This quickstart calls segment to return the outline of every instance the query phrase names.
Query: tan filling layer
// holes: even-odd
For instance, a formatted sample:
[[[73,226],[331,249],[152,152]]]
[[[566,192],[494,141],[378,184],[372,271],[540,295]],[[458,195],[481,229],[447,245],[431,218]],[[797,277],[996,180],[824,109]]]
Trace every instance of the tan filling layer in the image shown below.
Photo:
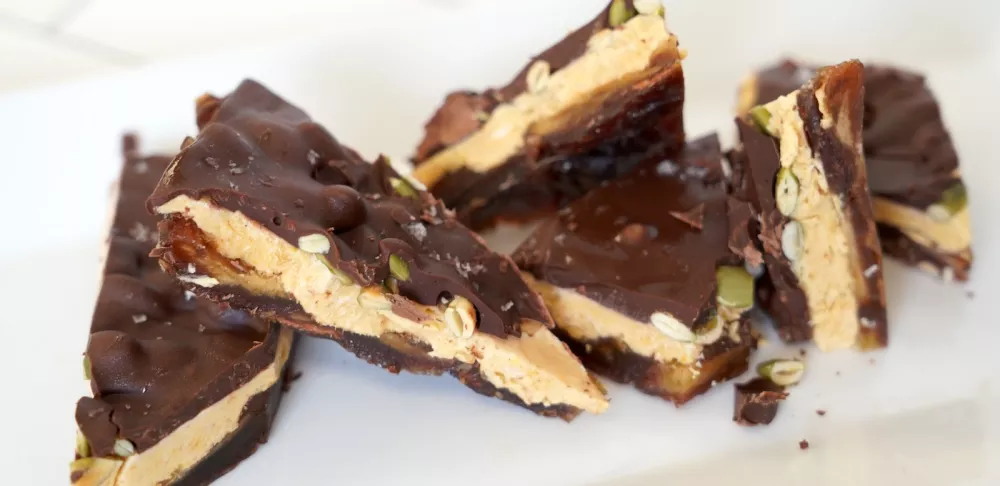
[[[699,344],[679,342],[670,338],[648,323],[644,323],[607,308],[587,297],[569,289],[560,288],[539,280],[526,276],[529,285],[542,296],[558,327],[563,330],[576,340],[589,341],[611,338],[626,345],[634,353],[662,362],[675,361],[684,365],[694,364],[701,355],[703,347]]]
[[[937,249],[947,253],[957,254],[969,248],[972,240],[969,212],[967,207],[961,210],[946,221],[938,221],[933,219],[924,211],[883,198],[873,198],[873,208],[876,221],[897,227],[907,236],[916,242],[928,248]]]
[[[402,333],[410,335],[431,346],[429,356],[478,364],[484,378],[496,387],[507,390],[528,404],[567,405],[599,414],[607,408],[607,400],[580,363],[549,330],[531,321],[525,321],[521,337],[502,339],[478,331],[468,338],[455,336],[445,326],[443,313],[437,306],[420,306],[428,318],[418,323],[393,314],[383,295],[335,278],[320,257],[298,249],[240,213],[223,210],[205,202],[179,196],[157,209],[160,214],[179,213],[194,222],[226,258],[242,260],[264,275],[280,284],[285,293],[292,296],[317,323],[367,336],[378,337],[386,333]],[[364,290],[370,299],[366,305],[359,305],[359,296]]]
[[[140,454],[127,457],[115,476],[108,477],[101,483],[78,481],[75,486],[88,486],[92,484],[123,486],[153,486],[182,478],[187,471],[209,455],[214,449],[223,445],[226,438],[238,429],[240,417],[246,405],[254,396],[271,388],[279,379],[289,356],[294,333],[291,329],[283,328],[279,337],[274,361],[247,383],[221,400],[210,406],[172,432],[154,446]]]
[[[821,161],[813,155],[806,139],[803,123],[797,112],[796,91],[765,105],[771,115],[768,130],[779,139],[781,166],[790,169],[800,182],[797,204],[789,217],[802,225],[802,248],[798,259],[792,263],[792,268],[806,297],[813,330],[813,340],[822,351],[852,347],[858,341],[859,329],[857,287],[855,276],[862,273],[856,269],[853,228],[846,218],[840,195],[831,194]]]
[[[524,136],[529,127],[536,122],[554,116],[588,98],[595,90],[624,76],[647,69],[654,54],[677,42],[667,31],[664,20],[657,15],[638,15],[619,28],[602,30],[591,38],[584,54],[566,66],[552,74],[535,90],[529,89],[509,102],[496,107],[485,124],[476,132],[460,142],[440,152],[416,168],[414,172],[415,178],[430,186],[449,172],[465,167],[476,172],[484,172],[498,165],[522,149],[524,142]]]

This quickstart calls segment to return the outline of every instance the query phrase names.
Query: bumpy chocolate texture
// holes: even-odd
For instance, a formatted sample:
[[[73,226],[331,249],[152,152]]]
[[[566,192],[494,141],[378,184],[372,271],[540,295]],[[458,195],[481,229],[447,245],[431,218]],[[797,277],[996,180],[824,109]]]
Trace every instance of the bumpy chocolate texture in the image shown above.
[[[756,228],[767,272],[758,289],[761,304],[773,317],[783,340],[794,341],[812,339],[822,350],[856,347],[867,349],[881,347],[888,342],[881,255],[867,184],[861,145],[863,82],[863,65],[855,60],[819,70],[802,88],[767,104],[754,108],[746,119],[737,119],[742,146],[732,158],[736,191],[752,203],[758,220]]]
[[[683,73],[676,38],[667,31],[661,11],[637,12],[631,1],[614,0],[593,20],[532,59],[507,86],[478,93],[470,91],[453,92],[426,124],[426,134],[412,158],[417,167],[413,175],[458,213],[459,220],[475,230],[488,228],[502,221],[523,222],[553,212],[603,182],[628,172],[643,160],[661,158],[680,149],[684,139],[681,111],[684,97]]]
[[[716,136],[711,135],[689,143],[677,158],[643,163],[632,173],[591,192],[544,222],[513,255],[522,270],[536,277],[532,284],[539,290],[554,316],[558,332],[590,369],[623,383],[632,383],[641,390],[681,404],[714,384],[742,373],[754,344],[744,312],[753,304],[753,280],[731,247],[743,248],[733,241],[748,240],[746,206],[728,198],[723,161]],[[724,279],[725,292],[716,292]]]
[[[768,425],[773,421],[777,414],[780,403],[787,398],[787,394],[782,387],[765,378],[756,378],[745,383],[734,385],[735,392],[733,421],[744,426]]]
[[[863,139],[869,186],[873,197],[874,212],[883,249],[886,254],[949,279],[967,280],[972,260],[971,239],[966,191],[960,176],[958,156],[942,119],[939,107],[921,75],[888,66],[866,65]],[[773,100],[794,90],[815,72],[814,68],[786,60],[755,73],[741,87],[739,110],[745,112],[755,105]]]
[[[206,95],[198,101],[200,135],[184,145],[148,202],[150,209],[162,215],[158,255],[164,268],[198,293],[313,334],[334,339],[361,358],[391,370],[438,374],[449,371],[478,392],[507,399],[543,414],[571,418],[582,410],[600,412],[607,401],[576,358],[546,329],[552,321],[540,298],[528,288],[510,258],[489,251],[480,238],[457,222],[451,213],[428,193],[415,189],[382,158],[370,165],[293,106],[253,81],[246,81],[223,100]]]
[[[196,297],[158,268],[156,260],[147,256],[154,246],[156,218],[146,212],[144,203],[171,159],[164,157],[140,157],[134,136],[127,136],[124,145],[126,161],[123,168],[102,285],[94,314],[84,365],[94,396],[79,399],[75,415],[81,431],[71,479],[75,485],[204,484],[228,471],[265,441],[282,393],[284,372],[294,338],[292,332],[254,318],[243,312]]]

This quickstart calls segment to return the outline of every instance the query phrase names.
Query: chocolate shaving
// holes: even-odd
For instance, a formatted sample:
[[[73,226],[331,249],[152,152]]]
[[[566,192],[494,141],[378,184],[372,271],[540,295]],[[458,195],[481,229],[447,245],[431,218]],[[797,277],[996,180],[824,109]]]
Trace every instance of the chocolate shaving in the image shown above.
[[[704,202],[689,210],[681,212],[677,211],[670,211],[669,214],[681,221],[696,229],[701,230],[704,214]]]

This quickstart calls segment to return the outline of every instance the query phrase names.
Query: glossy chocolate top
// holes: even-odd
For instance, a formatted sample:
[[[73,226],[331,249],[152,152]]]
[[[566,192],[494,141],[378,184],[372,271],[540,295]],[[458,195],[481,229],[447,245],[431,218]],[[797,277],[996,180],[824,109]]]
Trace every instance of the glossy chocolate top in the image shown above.
[[[942,119],[939,107],[921,75],[888,66],[865,65],[865,88],[863,141],[870,189],[875,195],[920,208],[925,208],[939,200],[943,192],[960,180],[953,172],[958,168],[958,157]],[[765,103],[796,90],[815,74],[815,68],[787,60],[758,72],[756,104]]]
[[[519,335],[521,319],[530,319],[550,325],[551,319],[538,296],[532,293],[509,258],[490,251],[479,237],[457,222],[450,211],[426,192],[416,190],[397,174],[383,157],[371,165],[338,141],[301,111],[254,81],[246,80],[226,98],[201,97],[198,118],[204,121],[202,131],[176,158],[149,200],[150,210],[180,195],[210,200],[218,206],[243,213],[292,245],[300,246],[299,238],[317,234],[329,242],[326,259],[362,286],[389,285],[391,254],[406,262],[408,277],[391,283],[402,296],[425,305],[435,305],[457,294],[470,300],[479,312],[479,330],[498,336]]]
[[[556,286],[575,290],[604,305],[641,322],[648,322],[654,312],[666,312],[692,327],[704,311],[714,308],[717,265],[735,260],[729,249],[729,220],[727,212],[727,195],[718,139],[711,135],[689,143],[676,160],[652,161],[639,166],[634,172],[591,192],[543,224],[515,253],[515,259],[523,269]]]
[[[138,153],[135,138],[127,135],[124,145],[125,158],[103,281],[94,313],[86,356],[90,364],[91,386],[95,396],[82,398],[77,405],[76,419],[96,456],[111,455],[116,438],[129,439],[139,452],[147,449],[202,410],[241,386],[273,362],[278,328],[238,311],[193,296],[159,268],[156,260],[147,256],[155,245],[156,219],[146,212],[144,203],[170,161],[167,157],[141,157]]]
[[[499,88],[492,88],[480,93],[472,91],[460,91],[449,94],[440,108],[425,125],[425,137],[419,145],[413,158],[414,164],[419,164],[445,148],[459,141],[478,130],[486,120],[488,115],[497,105],[514,99],[525,90],[527,72],[536,61],[546,61],[553,73],[566,66],[586,52],[588,41],[594,34],[610,27],[610,12],[613,0],[594,18],[539,54],[531,58],[508,84]],[[634,13],[635,9],[632,0],[625,0],[625,6],[628,11]]]

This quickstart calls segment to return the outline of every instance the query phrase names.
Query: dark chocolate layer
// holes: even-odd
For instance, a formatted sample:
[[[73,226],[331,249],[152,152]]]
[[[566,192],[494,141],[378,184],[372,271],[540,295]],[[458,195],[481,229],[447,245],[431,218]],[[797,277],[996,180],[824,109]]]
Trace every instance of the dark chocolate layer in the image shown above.
[[[889,225],[879,224],[878,229],[880,241],[885,254],[890,256],[910,265],[928,264],[940,275],[946,275],[950,273],[952,279],[960,281],[968,281],[971,264],[971,252],[966,251],[958,254],[944,253],[937,249],[929,248],[915,241],[897,228]]]
[[[619,383],[632,385],[644,393],[668,400],[679,406],[710,389],[716,383],[735,378],[746,371],[750,355],[757,343],[750,330],[749,321],[745,318],[740,323],[740,343],[735,343],[727,338],[721,339],[705,350],[706,355],[699,363],[699,368],[671,363],[665,363],[637,354],[615,339],[577,340],[559,328],[553,330],[581,360],[588,369]]]
[[[425,137],[420,143],[412,160],[415,165],[419,165],[437,153],[478,130],[498,104],[510,101],[525,91],[528,70],[538,61],[546,61],[552,73],[561,69],[586,52],[588,41],[593,35],[610,26],[610,17],[611,1],[607,6],[593,19],[527,62],[517,74],[507,85],[497,88],[491,88],[481,93],[470,91],[457,91],[449,94],[442,105],[425,125]],[[634,12],[633,0],[625,0],[627,10]]]
[[[485,229],[504,221],[526,222],[551,213],[567,205],[605,181],[614,179],[629,172],[644,161],[672,156],[683,143],[684,135],[681,113],[684,99],[683,74],[678,63],[674,68],[659,70],[645,80],[611,93],[613,96],[575,118],[571,116],[559,130],[528,138],[528,145],[525,150],[486,172],[478,173],[464,168],[447,174],[430,189],[448,206],[456,209],[459,219],[473,229]]]
[[[326,258],[357,283],[366,286],[388,284],[390,255],[394,255],[406,263],[409,278],[397,280],[399,294],[420,304],[437,305],[443,297],[462,296],[474,303],[479,315],[479,330],[498,336],[518,335],[522,318],[547,324],[552,322],[540,299],[529,290],[508,258],[489,251],[478,236],[461,226],[439,201],[407,184],[382,158],[373,165],[363,161],[356,152],[339,144],[326,130],[310,120],[306,114],[255,82],[247,80],[223,100],[203,96],[199,116],[205,123],[199,136],[180,152],[149,201],[150,210],[183,194],[195,199],[207,198],[222,208],[240,212],[295,246],[303,236],[320,235],[330,243]]]
[[[718,139],[711,135],[689,143],[676,159],[650,161],[625,177],[612,181],[586,195],[546,222],[515,252],[514,257],[522,269],[558,287],[573,289],[601,304],[641,322],[648,322],[653,312],[666,312],[692,327],[704,313],[715,307],[716,269],[718,265],[737,260],[729,249],[729,220],[727,214],[727,198]]]
[[[254,396],[244,409],[237,429],[226,438],[211,454],[189,470],[170,486],[203,486],[211,483],[231,470],[254,453],[259,445],[266,443],[274,417],[283,396],[289,385],[289,376],[282,372],[277,383],[268,389]]]
[[[961,179],[954,173],[958,168],[958,157],[942,118],[937,102],[921,75],[891,66],[866,65],[864,69],[865,82],[863,142],[869,186],[873,195],[922,209],[940,200],[943,192]],[[761,71],[757,75],[756,104],[763,104],[797,89],[815,73],[815,68],[787,60]]]
[[[206,408],[236,390],[274,362],[279,333],[278,324],[269,324],[236,310],[194,297],[158,268],[156,260],[147,257],[155,242],[155,219],[145,211],[144,200],[153,189],[171,159],[164,157],[141,157],[138,153],[135,138],[128,136],[124,145],[126,161],[121,175],[119,200],[116,208],[103,282],[92,321],[91,334],[86,353],[94,398],[84,397],[78,402],[76,419],[95,456],[112,455],[116,439],[128,439],[140,454]],[[248,416],[245,421],[257,421],[259,433],[225,445],[236,454],[250,455],[267,429],[274,410],[264,407],[260,411],[264,418]],[[276,390],[262,393],[264,401],[280,391],[280,385]]]
[[[766,425],[771,423],[776,416],[780,403],[787,398],[788,394],[784,392],[784,388],[765,378],[756,378],[745,383],[734,384],[735,394],[733,420],[740,425],[747,426]]]
[[[675,44],[655,54],[645,70],[627,75],[598,89],[584,100],[553,117],[536,122],[527,130],[523,149],[495,167],[481,173],[462,168],[448,173],[429,184],[431,191],[449,207],[456,209],[460,221],[476,230],[487,229],[501,222],[523,223],[549,214],[573,201],[602,182],[626,174],[642,161],[676,155],[684,141],[682,110],[684,95],[683,74]],[[416,150],[413,162],[418,165],[479,130],[497,105],[509,102],[525,91],[527,71],[538,61],[547,62],[553,74],[584,54],[590,37],[610,26],[610,4],[591,21],[531,60],[507,86],[478,93],[463,91],[451,93],[425,126],[425,137]],[[621,3],[634,16],[635,10],[631,0]]]

